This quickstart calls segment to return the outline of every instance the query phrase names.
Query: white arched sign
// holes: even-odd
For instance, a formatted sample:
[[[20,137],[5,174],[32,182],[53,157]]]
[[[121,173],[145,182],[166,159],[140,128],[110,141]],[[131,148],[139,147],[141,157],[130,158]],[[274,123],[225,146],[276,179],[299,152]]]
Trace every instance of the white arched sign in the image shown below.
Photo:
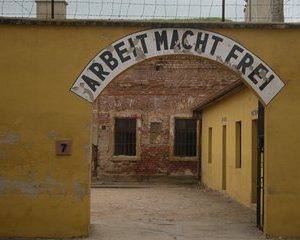
[[[92,103],[97,97],[114,78],[126,69],[146,59],[158,56],[177,54],[187,54],[202,57],[216,61],[226,66],[240,74],[241,78],[252,88],[265,104],[268,104],[284,86],[284,84],[268,65],[240,44],[227,37],[213,32],[195,29],[180,29],[167,28],[165,29],[152,29],[134,33],[115,42],[96,55],[79,76],[71,88],[71,91],[82,97]]]

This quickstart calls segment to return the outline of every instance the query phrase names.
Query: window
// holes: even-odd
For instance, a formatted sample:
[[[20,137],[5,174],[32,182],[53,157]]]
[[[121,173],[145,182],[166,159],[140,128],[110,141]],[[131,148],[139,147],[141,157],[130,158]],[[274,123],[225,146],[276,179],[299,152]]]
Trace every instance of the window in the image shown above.
[[[136,154],[136,119],[124,118],[116,118],[115,121],[115,148],[114,155],[122,155],[135,156]]]
[[[212,163],[212,129],[211,127],[207,130],[209,130],[208,133],[208,163]]]
[[[226,143],[227,145],[226,139],[227,141],[226,136],[227,134],[226,129],[226,125],[223,125],[222,128],[222,190],[226,190]]]
[[[196,156],[197,150],[197,120],[195,119],[175,119],[175,136],[174,155],[177,156],[187,156],[189,157]]]
[[[235,125],[236,145],[236,168],[241,168],[242,162],[241,164],[241,159],[242,145],[241,147],[242,141],[242,132],[241,125],[242,127],[241,121],[237,121]]]

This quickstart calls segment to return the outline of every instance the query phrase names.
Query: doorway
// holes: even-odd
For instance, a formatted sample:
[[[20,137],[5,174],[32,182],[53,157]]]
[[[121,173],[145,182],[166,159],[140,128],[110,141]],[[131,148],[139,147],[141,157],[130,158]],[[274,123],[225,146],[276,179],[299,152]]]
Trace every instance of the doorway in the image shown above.
[[[252,165],[251,174],[252,178],[251,185],[251,202],[254,204],[256,204],[257,198],[257,166],[258,148],[257,144],[258,140],[258,133],[257,124],[258,120],[257,119],[253,119],[255,120],[252,120]]]
[[[264,124],[265,112],[263,104],[262,105],[259,101],[258,108],[258,115],[257,128],[258,140],[257,144],[258,148],[257,155],[257,210],[257,227],[262,230],[263,230],[264,224]]]
[[[226,125],[223,125],[222,128],[222,190],[226,190]]]

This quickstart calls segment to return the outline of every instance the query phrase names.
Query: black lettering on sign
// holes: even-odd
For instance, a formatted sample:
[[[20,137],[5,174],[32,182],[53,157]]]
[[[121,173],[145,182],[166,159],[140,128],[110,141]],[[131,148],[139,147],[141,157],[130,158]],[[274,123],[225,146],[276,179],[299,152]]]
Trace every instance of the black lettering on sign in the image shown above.
[[[255,79],[256,75],[260,80],[262,78],[259,75],[261,71],[262,70],[266,70],[266,68],[261,64],[259,64],[248,76],[249,79],[255,84],[259,83],[258,82],[256,78]]]
[[[217,48],[220,42],[223,42],[223,39],[217,36],[214,36],[213,34],[212,38],[214,41],[212,48],[210,52],[211,55],[214,55]]]
[[[143,51],[145,54],[148,53],[147,47],[146,44],[145,39],[147,36],[146,32],[145,34],[139,35],[138,35],[135,37],[141,41],[141,43]]]
[[[193,47],[189,44],[186,43],[188,43],[187,38],[187,36],[192,36],[195,34],[191,31],[189,30],[185,32],[184,33],[182,37],[182,46],[186,49],[190,49]]]
[[[70,140],[58,140],[55,145],[56,151],[56,155],[71,155],[71,151],[72,143]]]
[[[131,59],[131,57],[129,55],[125,56],[123,55],[127,53],[127,49],[126,48],[120,49],[126,44],[123,41],[121,42],[116,44],[114,47],[122,63],[123,63]]]
[[[62,143],[61,146],[62,149],[61,150],[63,154],[66,150],[68,145],[66,143]]]
[[[93,92],[97,91],[96,90],[96,87],[101,85],[100,84],[100,83],[84,75],[81,76],[83,77],[81,77],[84,82],[88,85]]]
[[[245,54],[245,55],[237,66],[238,71],[239,70],[241,69],[242,73],[245,74],[246,68],[251,67],[254,61],[254,60],[253,56],[248,53]]]
[[[155,34],[156,47],[157,51],[161,51],[161,45],[165,46],[164,47],[164,50],[168,50],[168,44],[167,33],[164,29],[161,33],[161,34],[157,31],[153,34]]]
[[[259,81],[255,78],[257,77],[264,80],[264,82],[259,88],[262,92],[267,86],[275,77],[272,73],[267,79],[266,75],[269,71],[261,62],[248,76],[251,81],[255,84],[259,83],[257,82]]]
[[[179,50],[181,48],[179,42],[179,37],[178,32],[177,30],[173,30],[173,32],[171,42],[170,49],[174,49],[175,46],[178,46]]]
[[[275,77],[273,74],[271,75],[270,76],[270,77],[265,80],[263,84],[258,88],[262,91],[263,91]]]
[[[103,77],[109,75],[109,72],[104,71],[103,66],[99,63],[92,63],[90,67],[88,69],[92,72],[100,79],[103,81],[105,80],[105,77]]]
[[[132,39],[133,38],[129,38],[128,41],[131,48],[133,48],[133,53],[134,57],[137,57],[137,55],[134,43]]]
[[[235,43],[234,45],[226,58],[225,61],[225,62],[229,63],[232,58],[235,59],[239,58],[238,57],[238,55],[236,55],[236,51],[237,51],[241,53],[245,50],[243,49],[237,45]]]
[[[118,66],[118,62],[116,58],[115,59],[110,51],[104,51],[100,56],[100,57],[105,64],[112,70],[113,70]]]
[[[208,40],[209,34],[205,33],[204,36],[203,40],[202,37],[202,32],[199,32],[197,36],[196,44],[195,47],[195,51],[199,50],[201,45],[201,51],[203,53],[205,52]]]

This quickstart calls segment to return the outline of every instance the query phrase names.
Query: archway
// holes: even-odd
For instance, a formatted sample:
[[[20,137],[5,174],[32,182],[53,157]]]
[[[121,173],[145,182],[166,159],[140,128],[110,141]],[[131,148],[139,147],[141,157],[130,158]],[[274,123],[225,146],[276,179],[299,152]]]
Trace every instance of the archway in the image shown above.
[[[147,59],[168,55],[189,55],[208,59],[216,62],[232,70],[237,73],[247,86],[260,98],[261,102],[267,105],[285,85],[269,66],[240,44],[222,35],[206,31],[191,29],[153,29],[132,34],[112,44],[98,54],[85,68],[71,88],[71,91],[82,97],[90,102],[94,102],[97,97],[110,83],[114,79],[125,70]]]
[[[174,180],[175,175],[177,179],[186,181],[193,177],[196,181],[199,165],[197,167],[198,160],[201,155],[199,148],[194,156],[179,156],[174,154],[174,138],[169,136],[174,134],[176,119],[193,120],[193,115],[191,109],[226,86],[237,82],[240,76],[217,62],[202,58],[189,55],[174,55],[153,58],[142,62],[125,71],[114,79],[97,98],[93,112],[98,117],[94,122],[95,128],[96,142],[92,143],[98,148],[98,160],[95,165],[94,184],[107,182],[156,179],[165,180]],[[136,143],[136,153],[128,154],[124,152],[120,154],[121,149],[115,149],[116,120],[130,119],[136,122],[138,129],[135,134],[137,136]],[[251,96],[251,102],[252,110],[257,108],[257,98]],[[195,117],[197,122],[201,123],[201,117]],[[247,198],[243,203],[251,204]],[[218,171],[213,170],[212,174],[217,175]],[[244,171],[243,165],[243,172],[249,172],[249,167]],[[250,180],[245,185],[250,186]],[[213,162],[219,160],[214,157]],[[250,193],[244,191],[245,195]],[[198,129],[202,129],[201,124]],[[159,128],[158,132],[154,128]],[[228,162],[232,161],[228,157]],[[253,119],[258,117],[254,115]],[[233,135],[231,132],[228,136]],[[245,122],[243,118],[243,126]]]
[[[96,55],[85,68],[73,85],[70,90],[92,103],[96,98],[114,78],[126,69],[146,59],[158,56],[178,54],[189,54],[206,58],[219,62],[229,68],[240,74],[245,83],[251,88],[264,104],[268,104],[284,86],[284,84],[268,65],[240,44],[233,40],[225,36],[213,32],[194,29],[170,29],[152,29],[135,33],[125,37],[113,43]]]
[[[152,58],[136,64],[119,75],[102,91],[93,104],[93,141],[94,149],[97,149],[97,157],[93,163],[93,180],[102,182],[111,181],[145,180],[157,178],[161,181],[168,180],[178,180],[182,182],[195,181],[200,177],[200,163],[201,153],[199,148],[201,144],[201,116],[194,114],[193,109],[210,97],[215,95],[224,88],[242,84],[239,75],[220,64],[214,61],[191,55],[171,55]],[[117,139],[116,133],[118,128],[116,121],[120,121],[132,119],[136,124],[134,142],[136,146],[132,150],[130,146],[125,146],[125,139]],[[185,132],[185,123],[190,128],[190,132]],[[253,95],[255,109],[257,104],[257,98]],[[127,137],[120,133],[120,137]],[[130,149],[121,149],[125,147]],[[116,145],[120,145],[119,149]]]

